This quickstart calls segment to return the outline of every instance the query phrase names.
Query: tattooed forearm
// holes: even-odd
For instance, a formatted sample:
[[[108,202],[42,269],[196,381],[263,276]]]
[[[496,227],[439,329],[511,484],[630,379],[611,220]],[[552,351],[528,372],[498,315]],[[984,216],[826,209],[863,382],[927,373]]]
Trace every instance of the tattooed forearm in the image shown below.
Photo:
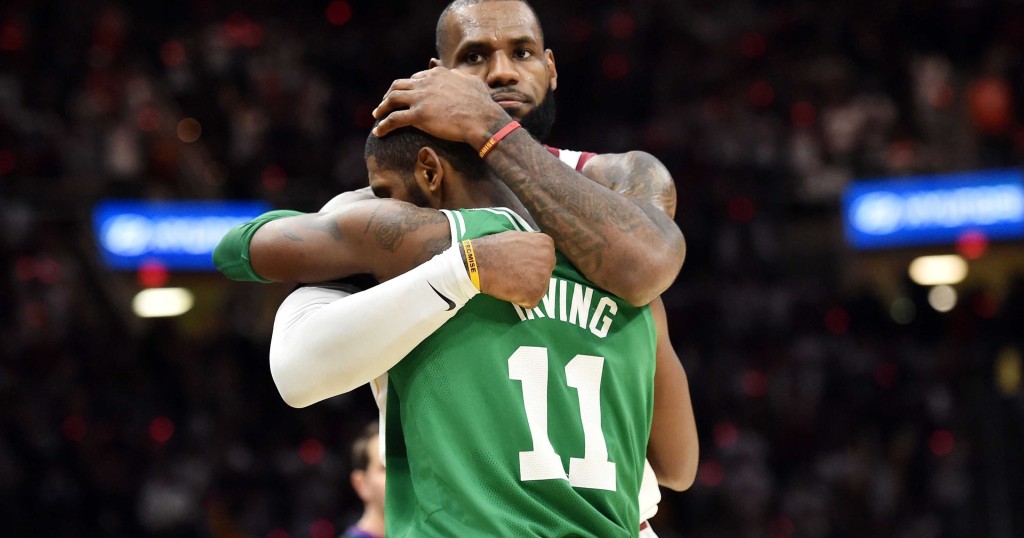
[[[512,132],[488,157],[487,162],[496,175],[519,197],[543,230],[554,238],[556,245],[589,279],[628,300],[649,300],[665,289],[675,277],[683,260],[683,244],[681,232],[667,215],[640,206],[650,203],[636,203],[595,182],[587,181],[562,163],[520,130]],[[620,170],[612,170],[611,174],[622,175],[630,168],[628,163],[620,163]],[[634,273],[647,273],[649,283],[638,283]],[[643,173],[651,167],[628,171],[632,174]]]
[[[407,234],[414,232],[427,225],[447,224],[447,219],[441,212],[420,209],[408,204],[389,201],[380,201],[373,211],[364,231],[373,235],[379,247],[390,252],[395,252],[402,244]],[[426,245],[422,252],[433,250],[433,245]],[[450,238],[444,238],[450,245]]]

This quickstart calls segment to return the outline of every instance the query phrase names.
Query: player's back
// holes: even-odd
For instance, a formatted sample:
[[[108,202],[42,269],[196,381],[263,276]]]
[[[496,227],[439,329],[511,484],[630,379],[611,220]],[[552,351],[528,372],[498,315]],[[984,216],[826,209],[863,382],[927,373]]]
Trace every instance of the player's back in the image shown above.
[[[655,334],[649,310],[634,307],[591,285],[560,254],[547,296],[535,310],[522,309],[481,294],[389,372],[386,432],[388,479],[386,517],[389,536],[635,536],[638,527],[637,498],[652,416]],[[456,240],[525,227],[526,223],[505,208],[448,212]]]

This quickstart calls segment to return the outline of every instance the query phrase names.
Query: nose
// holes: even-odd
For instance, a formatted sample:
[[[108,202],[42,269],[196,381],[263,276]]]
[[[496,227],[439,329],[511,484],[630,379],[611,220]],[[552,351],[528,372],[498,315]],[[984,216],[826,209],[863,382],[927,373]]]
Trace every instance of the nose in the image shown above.
[[[489,87],[496,87],[511,86],[518,83],[519,74],[511,58],[503,52],[499,51],[491,55],[489,68],[486,81]]]

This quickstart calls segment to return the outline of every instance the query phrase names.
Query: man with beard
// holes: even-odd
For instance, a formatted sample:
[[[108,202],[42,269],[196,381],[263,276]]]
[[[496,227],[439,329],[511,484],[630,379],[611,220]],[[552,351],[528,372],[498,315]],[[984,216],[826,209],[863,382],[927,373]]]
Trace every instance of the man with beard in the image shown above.
[[[356,379],[344,364],[352,349],[366,341],[397,340],[414,346],[398,363],[385,363],[382,357],[366,356],[357,368],[378,369],[374,389],[382,400],[387,466],[386,525],[389,536],[507,536],[630,535],[640,529],[638,500],[654,407],[655,345],[666,336],[663,310],[634,306],[589,282],[561,255],[540,304],[533,309],[477,294],[475,246],[505,230],[535,231],[535,223],[509,189],[485,170],[473,170],[481,162],[467,145],[438,140],[410,127],[367,142],[367,166],[373,191],[396,198],[351,200],[325,213],[272,221],[263,228],[290,241],[279,254],[297,261],[328,251],[340,275],[368,272],[385,283],[364,292],[332,302],[328,293],[314,292],[327,302],[294,315],[279,313],[271,346],[272,373],[287,402],[302,405],[308,393],[331,395],[321,387],[355,386],[369,379]],[[403,337],[403,322],[379,319],[378,310],[459,311],[420,343]],[[442,249],[441,235],[453,246],[434,259],[451,260],[446,270],[408,271],[400,279],[418,272],[417,280],[396,285],[408,291],[389,298],[379,296],[399,279],[390,278],[426,244]],[[354,298],[371,296],[399,305],[371,304],[362,311],[345,310]],[[446,210],[417,209],[403,203],[415,198],[426,207]],[[479,290],[491,284],[480,277]]]
[[[543,49],[543,37],[535,16],[525,1],[503,0],[488,2],[455,2],[447,8],[438,23],[438,55],[431,70],[395,82],[374,114],[384,118],[374,132],[382,134],[403,125],[414,125],[436,135],[482,148],[493,135],[505,130],[504,138],[489,147],[482,162],[523,201],[524,205],[570,260],[593,282],[635,304],[644,304],[671,283],[683,258],[682,238],[670,217],[676,207],[673,180],[657,160],[641,151],[611,156],[561,151],[543,147],[510,122],[515,117],[537,138],[545,136],[555,118],[553,93],[557,80],[552,53]],[[696,438],[685,375],[664,331],[659,330],[657,384],[654,419],[648,453],[662,484],[679,490],[689,486],[696,468]],[[258,220],[239,232],[239,250],[251,249],[251,266],[247,256],[232,255],[227,258],[240,262],[228,275],[243,279],[322,281],[341,276],[326,248],[301,259],[284,255],[283,236],[261,228]],[[336,301],[330,309],[357,298],[383,312],[382,302],[361,298],[391,285],[394,281],[339,301],[344,291],[313,298],[314,288],[303,288],[304,299],[289,298],[282,310]],[[434,313],[425,315],[415,323],[417,334],[390,342],[387,351],[410,349],[448,318]],[[344,383],[324,383],[323,378],[297,391],[300,406],[352,389]],[[336,346],[333,354],[326,347],[304,356],[309,360],[352,366],[337,356],[342,350]],[[423,192],[414,186],[400,186],[401,195],[380,189],[377,194],[423,202]],[[342,195],[325,208],[337,207],[362,195]],[[374,356],[379,349],[363,338],[364,356]],[[311,377],[304,368],[282,367],[280,373],[299,372],[298,376]],[[344,349],[347,358],[360,356],[359,350]],[[409,304],[404,304],[399,314],[409,314]],[[278,387],[303,384],[278,381]],[[659,299],[654,306],[663,312]]]

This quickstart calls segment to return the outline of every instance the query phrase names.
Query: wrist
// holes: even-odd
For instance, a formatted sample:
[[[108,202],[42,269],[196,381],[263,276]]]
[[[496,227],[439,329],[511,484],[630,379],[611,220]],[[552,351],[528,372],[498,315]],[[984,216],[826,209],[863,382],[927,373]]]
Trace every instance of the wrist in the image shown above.
[[[514,120],[514,119],[499,106],[494,104],[495,109],[492,113],[486,114],[484,119],[466,131],[466,142],[478,151],[500,130]]]

